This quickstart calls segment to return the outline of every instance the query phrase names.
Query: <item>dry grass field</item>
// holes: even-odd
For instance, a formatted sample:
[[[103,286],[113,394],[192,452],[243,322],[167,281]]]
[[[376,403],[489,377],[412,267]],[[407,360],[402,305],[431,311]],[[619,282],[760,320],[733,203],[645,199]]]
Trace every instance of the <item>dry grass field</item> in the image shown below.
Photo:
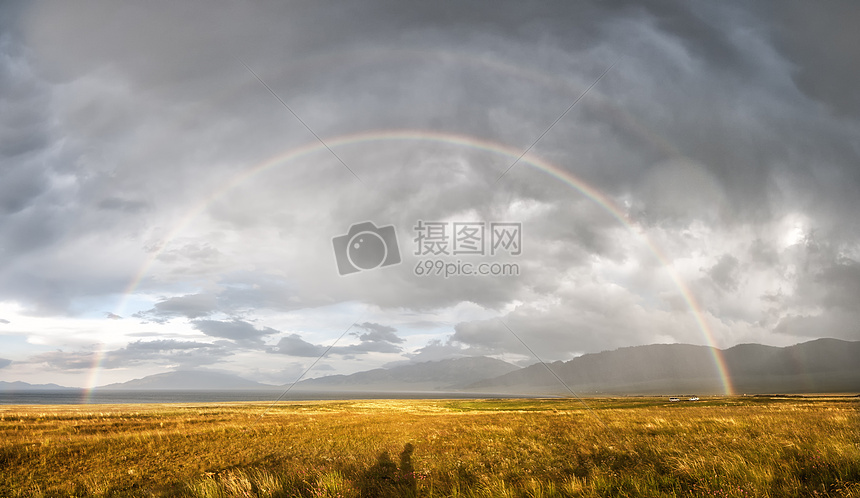
[[[523,497],[586,496],[706,496],[711,497],[860,496],[860,397],[781,398],[739,398],[705,398],[697,402],[669,402],[664,398],[588,399],[589,409],[572,399],[518,400],[421,400],[295,402],[278,404],[261,417],[267,404],[0,406],[0,496],[70,496],[293,497],[428,496]]]

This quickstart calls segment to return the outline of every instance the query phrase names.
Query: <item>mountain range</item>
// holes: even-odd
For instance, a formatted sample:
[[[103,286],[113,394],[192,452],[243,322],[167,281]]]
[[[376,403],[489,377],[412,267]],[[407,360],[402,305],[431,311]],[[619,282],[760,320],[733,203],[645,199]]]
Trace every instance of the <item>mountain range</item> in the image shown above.
[[[139,379],[99,387],[98,389],[113,390],[228,390],[261,389],[270,389],[278,387],[245,379],[236,375],[218,372],[188,370],[190,371],[175,371],[152,375]]]
[[[755,344],[744,344],[721,350],[705,346],[678,344],[661,344],[629,347],[580,356],[564,362],[538,363],[522,368],[500,360],[486,357],[468,357],[399,365],[344,375],[331,375],[302,381],[293,386],[296,391],[433,392],[454,392],[529,394],[596,395],[697,393],[702,394],[723,394],[729,384],[735,393],[775,393],[860,392],[860,341],[819,339],[787,347],[774,347]],[[284,389],[288,387],[260,383],[227,373],[197,370],[169,372],[100,387],[105,390],[241,390]],[[40,385],[0,381],[0,391],[65,389],[54,384]]]
[[[557,362],[547,365],[537,364],[491,379],[470,383],[465,389],[498,392],[532,392],[570,394],[567,388],[577,393],[626,394],[695,393],[723,393],[728,382],[736,393],[860,392],[860,341],[851,342],[834,339],[820,339],[783,348],[751,344],[744,344],[721,350],[709,347],[679,344],[665,344],[630,347],[593,354],[586,354],[566,362]],[[723,364],[724,376],[717,367],[718,362]]]
[[[0,381],[0,392],[30,391],[43,390],[59,390],[70,389],[70,388],[54,384],[32,384],[20,381],[9,382],[7,381]]]
[[[294,388],[298,390],[377,391],[453,391],[467,390],[467,386],[479,380],[495,378],[520,369],[516,366],[500,360],[486,357],[464,357],[396,366],[389,368],[380,368],[348,375],[333,375],[301,381]]]

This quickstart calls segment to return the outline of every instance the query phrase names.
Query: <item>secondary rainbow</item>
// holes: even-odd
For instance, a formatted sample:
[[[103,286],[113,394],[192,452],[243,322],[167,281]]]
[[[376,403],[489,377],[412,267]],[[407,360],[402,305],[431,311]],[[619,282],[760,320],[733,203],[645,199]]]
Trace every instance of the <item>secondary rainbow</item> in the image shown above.
[[[714,361],[725,393],[730,395],[734,393],[727,367],[699,303],[675,270],[667,257],[645,234],[640,232],[622,209],[609,197],[569,172],[529,152],[519,162],[529,165],[567,184],[599,205],[628,229],[640,237],[657,259],[664,267],[685,301],[712,352]],[[157,246],[128,284],[114,313],[123,315],[129,297],[133,294],[156,260],[174,238],[179,234],[214,201],[250,178],[277,166],[326,149],[318,140],[289,150],[238,173],[195,204],[179,220]],[[379,130],[368,132],[325,138],[326,145],[332,148],[377,141],[418,141],[442,143],[477,149],[501,155],[512,161],[520,157],[522,151],[494,142],[465,135],[458,135],[426,130]],[[95,369],[99,368],[102,354],[98,354]]]

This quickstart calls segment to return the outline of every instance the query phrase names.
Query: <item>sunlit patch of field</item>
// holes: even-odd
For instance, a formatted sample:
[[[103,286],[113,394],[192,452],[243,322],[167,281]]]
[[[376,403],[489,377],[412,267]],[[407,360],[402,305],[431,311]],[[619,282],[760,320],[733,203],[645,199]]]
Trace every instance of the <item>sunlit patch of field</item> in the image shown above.
[[[291,497],[428,496],[546,497],[561,496],[860,496],[860,397],[821,398],[707,398],[697,402],[672,403],[660,398],[587,399],[588,407],[572,399],[514,400],[369,400],[280,403],[268,410],[266,404],[0,406],[0,496],[177,496],[200,497],[253,496]]]

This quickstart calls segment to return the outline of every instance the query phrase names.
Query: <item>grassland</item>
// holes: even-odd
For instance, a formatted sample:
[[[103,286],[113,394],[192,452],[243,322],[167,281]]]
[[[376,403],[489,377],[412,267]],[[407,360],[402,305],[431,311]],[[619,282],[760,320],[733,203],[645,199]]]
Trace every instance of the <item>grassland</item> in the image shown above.
[[[710,398],[695,402],[670,403],[664,399],[629,398],[588,400],[589,409],[575,400],[431,400],[302,402],[276,405],[263,415],[266,404],[0,406],[0,496],[165,496],[210,497],[241,496],[303,497],[414,496],[709,496],[860,496],[860,397],[824,398]]]

